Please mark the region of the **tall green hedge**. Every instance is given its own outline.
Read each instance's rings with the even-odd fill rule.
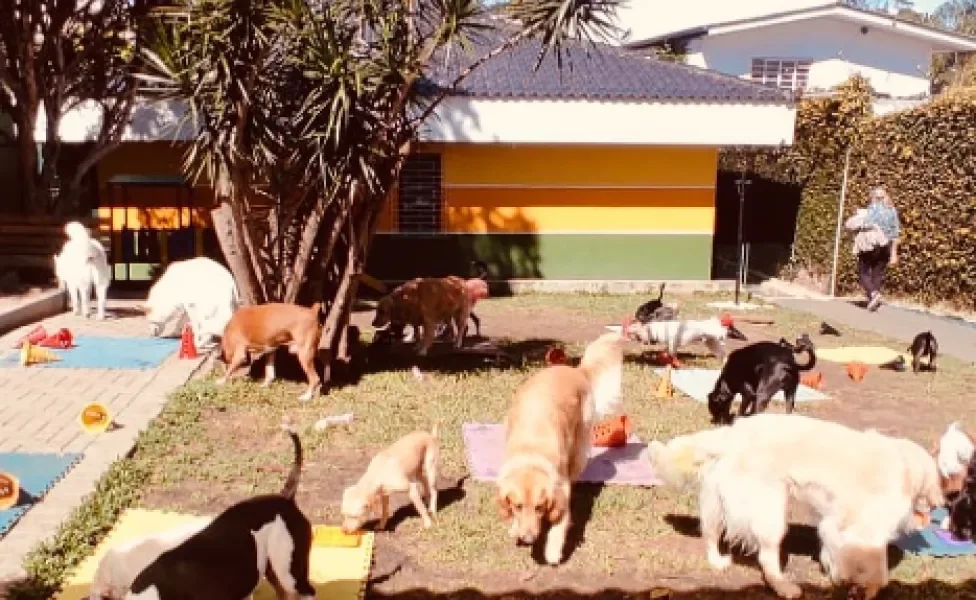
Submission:
[[[793,147],[770,151],[730,150],[722,154],[721,168],[737,170],[745,166],[758,176],[799,185],[803,194],[798,218],[793,260],[783,275],[788,277],[803,269],[815,275],[830,275],[839,201],[846,151],[851,151],[844,219],[865,204],[871,186],[885,185],[899,210],[903,226],[899,264],[889,270],[885,289],[892,294],[927,304],[941,302],[972,310],[976,308],[976,91],[961,91],[946,95],[917,108],[880,117],[870,116],[870,90],[865,79],[855,76],[830,97],[804,100],[798,109],[796,133]],[[851,233],[844,231],[839,249],[838,292],[854,292],[857,288]]]

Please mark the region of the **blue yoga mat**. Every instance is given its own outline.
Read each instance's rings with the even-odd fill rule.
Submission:
[[[904,551],[912,554],[927,555],[938,557],[976,555],[976,544],[971,541],[958,541],[953,539],[949,532],[942,530],[939,526],[948,513],[946,509],[940,508],[931,513],[931,521],[924,529],[906,534],[895,541],[895,545]]]
[[[92,369],[146,369],[158,367],[167,357],[179,350],[179,339],[158,338],[79,336],[74,339],[75,347],[67,350],[52,350],[62,360],[34,365],[29,368],[69,368]],[[19,365],[19,349],[0,360],[0,366],[9,367]]]
[[[82,454],[73,454],[15,453],[0,453],[0,471],[11,474],[18,478],[21,488],[21,502],[12,508],[0,511],[0,537],[6,534],[14,524],[62,478],[81,458]]]

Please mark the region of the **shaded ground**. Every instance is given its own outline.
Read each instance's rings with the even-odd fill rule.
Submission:
[[[571,356],[579,356],[584,343],[600,334],[605,324],[618,323],[641,302],[638,297],[538,295],[485,301],[477,306],[484,333],[527,360],[517,368],[458,371],[431,358],[421,363],[429,378],[419,383],[406,368],[366,374],[357,386],[347,386],[303,406],[296,401],[302,384],[280,383],[267,390],[242,380],[218,391],[208,380],[190,385],[156,422],[161,434],[139,449],[135,459],[153,464],[154,474],[141,502],[147,506],[211,514],[248,495],[279,488],[290,460],[290,447],[277,428],[284,413],[304,428],[307,459],[298,500],[314,522],[336,522],[341,489],[357,480],[374,452],[413,429],[428,429],[436,419],[442,423],[441,511],[427,531],[403,498],[393,500],[398,510],[388,531],[378,533],[371,596],[478,598],[522,589],[511,597],[575,598],[582,591],[605,590],[599,597],[631,597],[617,590],[632,590],[640,598],[657,586],[689,591],[706,587],[733,590],[737,598],[769,597],[751,560],[744,560],[724,574],[709,571],[698,535],[694,494],[657,488],[575,486],[573,500],[574,522],[566,564],[557,569],[541,567],[530,550],[512,546],[498,517],[493,487],[468,480],[459,427],[464,422],[500,422],[516,386],[540,366],[542,353],[553,341],[564,340]],[[861,384],[850,382],[840,365],[821,362],[828,402],[798,405],[801,412],[903,435],[929,446],[951,420],[967,418],[976,372],[947,356],[937,374],[918,375],[872,370]],[[678,394],[670,400],[654,397],[657,380],[642,357],[644,349],[632,346],[624,375],[625,397],[637,433],[644,439],[665,439],[709,426],[706,407]],[[976,588],[956,589],[930,579],[956,583],[974,573],[976,558],[934,559],[896,556],[893,578],[900,582],[888,597],[976,597]],[[846,330],[840,340],[817,336],[820,318],[770,307],[759,312],[777,321],[773,326],[738,325],[752,341],[809,334],[818,345],[887,343],[877,335]],[[789,573],[810,587],[814,596],[830,596],[816,589],[827,584],[814,559],[817,539],[811,530],[796,526],[787,543]],[[715,314],[703,304],[716,296],[675,296],[684,316]],[[353,424],[316,433],[310,426],[321,416],[354,412]],[[692,348],[681,358],[686,365],[718,366],[701,348]],[[366,330],[371,313],[361,312],[355,318]],[[695,597],[721,597],[723,592],[715,591]]]

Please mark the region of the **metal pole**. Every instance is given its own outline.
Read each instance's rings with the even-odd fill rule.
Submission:
[[[738,227],[737,232],[738,270],[735,286],[735,305],[738,306],[740,301],[740,290],[743,277],[743,267],[744,259],[743,254],[744,250],[743,241],[743,231],[745,196],[745,186],[751,183],[746,177],[746,170],[743,169],[740,179],[736,181],[739,197]]]
[[[844,169],[837,218],[834,244],[830,290],[830,297],[836,297],[836,285],[839,251],[839,247],[846,197],[850,156],[853,146],[850,146],[845,155]]]

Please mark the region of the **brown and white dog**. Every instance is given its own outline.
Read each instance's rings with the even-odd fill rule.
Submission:
[[[653,440],[649,446],[651,460],[659,474],[672,484],[697,478],[701,483],[699,502],[702,533],[709,563],[716,569],[726,569],[733,561],[718,548],[721,538],[748,551],[758,551],[758,560],[767,584],[782,598],[798,598],[803,592],[781,570],[780,547],[787,530],[787,509],[792,500],[810,507],[819,519],[817,524],[821,545],[820,563],[834,584],[850,583],[870,600],[888,583],[887,546],[902,532],[919,527],[921,518],[944,501],[935,460],[923,447],[907,439],[889,437],[872,430],[859,431],[831,422],[804,416],[766,413],[735,421],[733,425],[677,437],[664,444]]]
[[[599,415],[619,410],[620,380],[624,339],[619,333],[607,333],[591,343],[586,349],[578,367],[559,365],[549,367],[535,374],[518,388],[506,420],[506,451],[497,482],[501,516],[510,522],[509,535],[517,542],[532,544],[538,539],[546,521],[550,524],[543,555],[548,564],[557,565],[562,561],[565,542],[570,523],[570,505],[571,485],[582,473],[588,461],[593,425]]]
[[[262,385],[267,386],[275,379],[274,353],[279,347],[287,346],[290,352],[296,356],[308,380],[309,388],[300,397],[300,401],[308,401],[321,390],[321,379],[314,366],[321,335],[320,315],[321,303],[316,303],[309,307],[280,303],[268,303],[260,305],[240,307],[234,314],[225,328],[221,341],[222,359],[226,366],[225,374],[217,382],[218,386],[224,384],[233,373],[248,362],[265,358],[265,379]]]
[[[413,326],[415,331],[420,330],[418,354],[425,355],[435,340],[439,323],[453,322],[457,331],[455,345],[458,349],[462,346],[469,316],[471,311],[472,301],[464,279],[454,276],[441,278],[418,278],[407,282],[398,287],[378,302],[372,326],[376,328],[382,328],[392,324],[404,324]]]
[[[435,424],[431,432],[417,431],[406,435],[376,455],[371,461],[365,473],[356,484],[345,489],[343,494],[340,511],[343,517],[342,531],[349,533],[359,530],[370,513],[379,505],[381,518],[379,524],[380,530],[385,529],[390,515],[389,506],[390,493],[407,493],[422,520],[425,528],[432,525],[431,515],[436,514],[438,493],[436,485],[439,459],[438,428]],[[423,502],[423,495],[430,499],[429,514]]]

